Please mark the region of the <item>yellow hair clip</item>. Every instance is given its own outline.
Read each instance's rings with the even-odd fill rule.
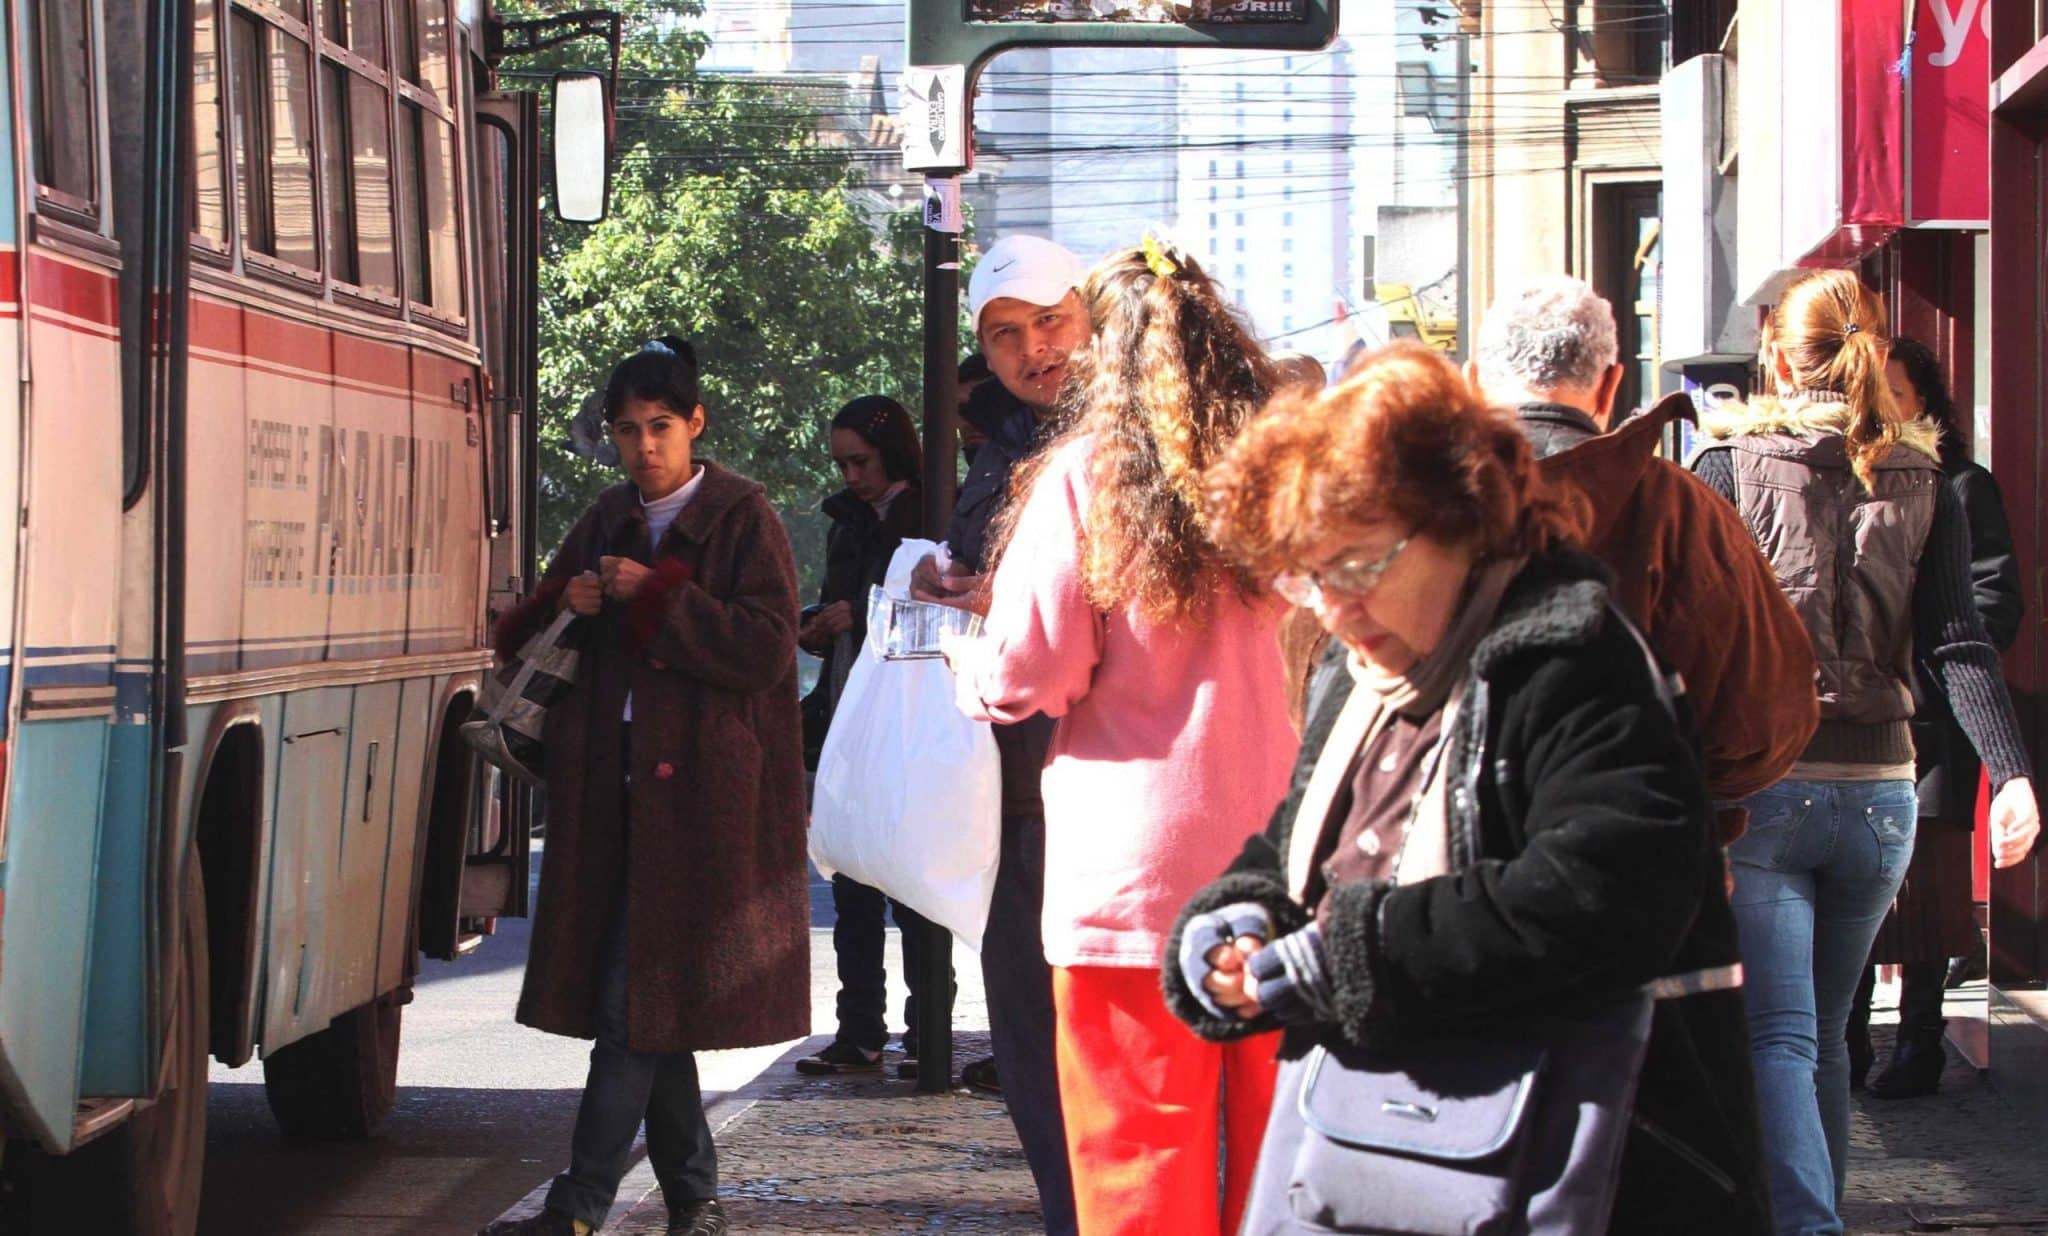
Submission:
[[[1179,266],[1167,256],[1164,247],[1156,236],[1148,232],[1143,238],[1141,247],[1147,266],[1156,277],[1169,279],[1179,271]]]

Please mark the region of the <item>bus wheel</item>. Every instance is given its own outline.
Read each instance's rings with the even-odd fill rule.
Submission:
[[[195,851],[188,856],[180,945],[182,967],[164,1055],[170,1066],[166,1088],[156,1101],[138,1111],[118,1127],[64,1157],[27,1151],[17,1183],[26,1212],[0,1216],[0,1230],[36,1236],[89,1232],[123,1236],[193,1236],[197,1232],[205,1152],[210,1004],[207,923],[203,879]]]
[[[337,1016],[328,1028],[267,1055],[264,1061],[266,1095],[271,1111],[289,1138],[307,1141],[347,1140],[368,1136],[393,1106],[403,1007],[400,994],[395,992]]]

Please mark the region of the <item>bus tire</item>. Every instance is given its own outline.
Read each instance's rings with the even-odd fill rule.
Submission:
[[[393,992],[335,1017],[328,1028],[267,1055],[264,1060],[266,1096],[272,1113],[287,1136],[296,1141],[333,1141],[366,1138],[389,1111],[394,1103],[403,1009],[400,993]]]
[[[120,1126],[64,1157],[29,1151],[17,1183],[27,1210],[0,1221],[0,1229],[35,1236],[88,1232],[119,1236],[193,1236],[197,1232],[205,1158],[210,1010],[208,938],[204,882],[195,850],[187,856],[180,940],[182,967],[165,1053],[170,1069],[166,1087],[155,1102],[137,1111]]]

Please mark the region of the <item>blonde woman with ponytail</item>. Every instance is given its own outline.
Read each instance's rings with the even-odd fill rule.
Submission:
[[[2007,867],[2025,858],[2040,831],[2029,761],[1992,645],[1972,600],[1967,519],[1940,471],[1939,432],[1932,422],[1905,416],[1886,383],[1889,337],[1882,303],[1851,272],[1832,270],[1806,276],[1789,288],[1765,328],[1760,385],[1772,393],[1702,420],[1711,441],[1692,462],[1697,475],[1735,504],[1753,531],[1812,641],[1819,666],[1820,727],[1785,781],[1746,800],[1750,829],[1730,847],[1746,980],[1744,989],[1771,1176],[1773,1210],[1780,1233],[1838,1234],[1849,1112],[1845,1022],[1873,938],[1903,879],[1913,847],[1917,814],[1912,685],[1916,661],[1942,686],[1995,788],[1991,824],[1994,861]]]
[[[1201,478],[1277,384],[1271,363],[1192,257],[1151,238],[1104,260],[1082,289],[1097,330],[1092,350],[1075,352],[1069,424],[1015,483],[1014,520],[1003,531],[984,637],[951,650],[962,708],[977,718],[1010,724],[1038,713],[1060,718],[1042,782],[1046,814],[1044,948],[1053,968],[1059,1079],[1080,1232],[1216,1236],[1236,1230],[1271,1100],[1277,1039],[1269,1033],[1227,1044],[1201,1041],[1170,1014],[1161,996],[1161,950],[1181,905],[1258,830],[1284,793],[1295,752],[1276,634],[1282,604],[1224,561],[1209,542]]]

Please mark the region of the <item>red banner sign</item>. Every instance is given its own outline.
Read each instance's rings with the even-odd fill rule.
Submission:
[[[1909,179],[1907,209],[1910,223],[1987,227],[1989,203],[1989,158],[1988,121],[1990,82],[1989,11],[1992,0],[1914,0],[1908,102]]]

